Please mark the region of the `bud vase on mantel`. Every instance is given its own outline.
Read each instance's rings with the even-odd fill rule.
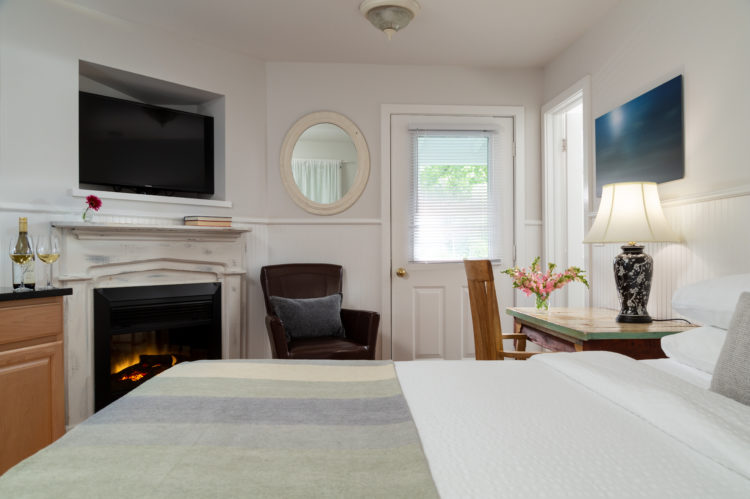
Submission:
[[[82,215],[83,222],[90,223],[93,221],[93,212],[97,211],[101,208],[102,204],[101,199],[94,195],[87,195],[85,202],[86,207]]]

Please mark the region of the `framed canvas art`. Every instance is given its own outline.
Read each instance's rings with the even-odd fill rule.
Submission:
[[[595,172],[597,197],[601,196],[602,186],[613,182],[642,181],[665,182],[684,178],[683,75],[674,78],[601,116],[595,120],[596,167]]]

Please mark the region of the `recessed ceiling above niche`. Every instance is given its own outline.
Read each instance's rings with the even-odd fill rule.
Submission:
[[[218,94],[138,74],[86,61],[79,61],[79,75],[124,94],[136,100],[154,105],[198,105],[222,97]]]

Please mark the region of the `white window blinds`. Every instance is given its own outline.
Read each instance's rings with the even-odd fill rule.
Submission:
[[[493,150],[496,146],[496,132],[483,131],[412,130],[412,141],[413,145],[411,199],[410,208],[411,262],[456,262],[466,258],[500,260],[500,196],[498,167]]]

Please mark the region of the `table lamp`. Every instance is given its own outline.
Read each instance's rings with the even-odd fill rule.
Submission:
[[[627,323],[648,323],[653,322],[647,311],[653,271],[653,259],[642,251],[644,247],[636,242],[675,242],[679,240],[669,225],[662,210],[656,183],[651,182],[624,182],[604,185],[598,213],[590,230],[584,239],[583,243],[599,243],[628,242],[620,248],[624,251],[614,258],[614,271],[621,309],[615,321]]]

